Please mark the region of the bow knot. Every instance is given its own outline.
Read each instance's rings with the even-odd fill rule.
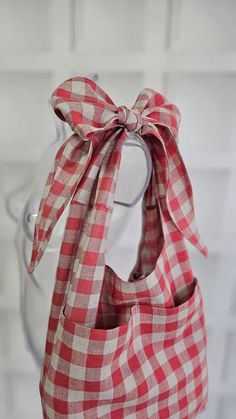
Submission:
[[[122,105],[117,108],[118,114],[118,123],[121,125],[126,127],[128,131],[137,132],[140,130],[143,124],[143,119],[141,115],[138,111],[133,110],[135,109],[130,109],[125,106]]]
[[[199,232],[195,224],[195,218],[191,183],[178,147],[178,130],[180,122],[180,113],[176,105],[171,103],[161,94],[149,88],[143,88],[131,110],[124,105],[117,107],[109,96],[94,82],[88,78],[82,77],[72,77],[61,84],[52,94],[51,102],[58,117],[69,124],[74,133],[64,143],[58,151],[55,161],[53,172],[49,174],[43,197],[41,201],[35,227],[33,248],[29,272],[33,272],[44,252],[56,223],[76,191],[95,152],[95,143],[102,138],[106,139],[104,149],[108,149],[111,141],[116,137],[116,141],[123,141],[126,134],[115,129],[120,126],[124,126],[130,131],[139,132],[145,142],[151,142],[155,150],[153,157],[156,161],[157,179],[157,198],[163,197],[166,201],[166,205],[171,219],[182,235],[192,243],[203,255],[207,256],[207,247],[201,243]]]

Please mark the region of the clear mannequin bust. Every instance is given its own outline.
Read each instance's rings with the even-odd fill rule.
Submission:
[[[57,124],[57,141],[51,144],[39,161],[32,175],[27,177],[29,180],[19,189],[8,196],[7,207],[10,214],[17,222],[16,241],[20,275],[20,305],[23,327],[26,338],[27,346],[40,366],[43,358],[47,326],[56,269],[62,239],[69,207],[68,205],[58,222],[55,228],[41,263],[37,267],[32,275],[28,275],[27,268],[31,255],[34,226],[42,190],[54,156],[67,135],[65,126],[60,120]],[[144,141],[139,135],[127,132],[126,139],[122,151],[121,161],[114,201],[113,211],[105,257],[106,265],[110,266],[117,274],[121,278],[126,281],[136,261],[138,246],[141,234],[142,222],[141,209],[142,197],[149,183],[152,169],[151,157]]]

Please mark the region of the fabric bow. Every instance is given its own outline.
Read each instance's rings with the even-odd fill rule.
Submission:
[[[74,134],[65,141],[58,151],[55,159],[53,172],[49,175],[37,216],[34,233],[34,241],[30,265],[28,270],[31,274],[43,255],[55,225],[68,203],[72,198],[91,159],[96,143],[101,137],[99,133],[104,134],[110,130],[112,134],[117,129],[117,135],[121,135],[121,131],[126,130],[139,133],[146,141],[150,139],[160,142],[164,150],[165,160],[166,181],[164,185],[167,207],[172,220],[182,235],[194,245],[206,257],[208,253],[207,247],[202,245],[199,233],[195,225],[193,198],[191,183],[178,147],[178,130],[181,118],[178,108],[159,93],[149,88],[142,89],[133,107],[129,109],[125,106],[116,106],[108,95],[94,82],[88,78],[82,77],[72,77],[61,84],[52,94],[51,102],[58,117],[69,124]],[[58,197],[58,187],[61,193]]]

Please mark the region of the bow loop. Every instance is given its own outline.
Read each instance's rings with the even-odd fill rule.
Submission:
[[[141,130],[141,135],[145,134],[152,129],[157,132],[161,132],[161,127],[165,128],[164,132],[168,131],[167,134],[167,139],[170,133],[178,143],[178,133],[181,120],[181,116],[180,112],[178,108],[175,104],[171,103],[161,94],[149,88],[146,88],[141,91],[133,107],[133,108],[142,115],[143,121],[143,126]]]
[[[73,131],[83,140],[86,141],[92,137],[95,132],[103,132],[114,127],[115,123],[114,116],[117,108],[110,97],[94,82],[87,78],[79,77],[75,77],[65,81],[52,93],[51,100],[52,105],[57,116],[63,121],[68,123]]]
[[[93,154],[97,150],[96,145],[102,138],[109,142],[115,135],[117,140],[125,138],[124,129],[134,132],[139,132],[145,141],[155,141],[162,145],[163,155],[155,163],[160,167],[159,172],[163,174],[157,187],[159,197],[165,197],[170,217],[178,229],[203,255],[207,256],[207,248],[201,242],[199,233],[195,225],[195,220],[192,189],[190,180],[178,147],[178,133],[181,117],[177,106],[169,102],[163,95],[148,88],[142,90],[131,110],[124,105],[117,107],[109,96],[93,81],[84,77],[72,77],[61,84],[52,94],[51,102],[58,117],[69,124],[74,133],[61,147],[57,154],[52,172],[48,177],[35,225],[33,250],[29,272],[32,272],[42,256],[57,221],[77,189],[86,169],[91,161]]]

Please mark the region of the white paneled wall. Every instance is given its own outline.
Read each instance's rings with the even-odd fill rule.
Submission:
[[[72,75],[98,74],[98,82],[118,105],[132,106],[141,88],[150,87],[163,93],[179,107],[182,117],[180,132],[180,147],[193,184],[197,221],[201,235],[209,249],[209,256],[206,260],[189,246],[194,272],[199,278],[204,296],[208,335],[209,373],[209,409],[203,416],[208,419],[231,419],[236,417],[236,269],[235,265],[236,211],[235,187],[236,183],[236,104],[235,100],[236,76],[235,26],[236,2],[231,0],[42,0],[0,0],[0,252],[0,419],[40,419],[41,415],[38,387],[39,372],[26,346],[20,322],[19,307],[19,278],[14,239],[15,225],[7,215],[4,202],[7,194],[21,184],[24,176],[54,137],[54,119],[48,100],[52,92],[59,83]]]

